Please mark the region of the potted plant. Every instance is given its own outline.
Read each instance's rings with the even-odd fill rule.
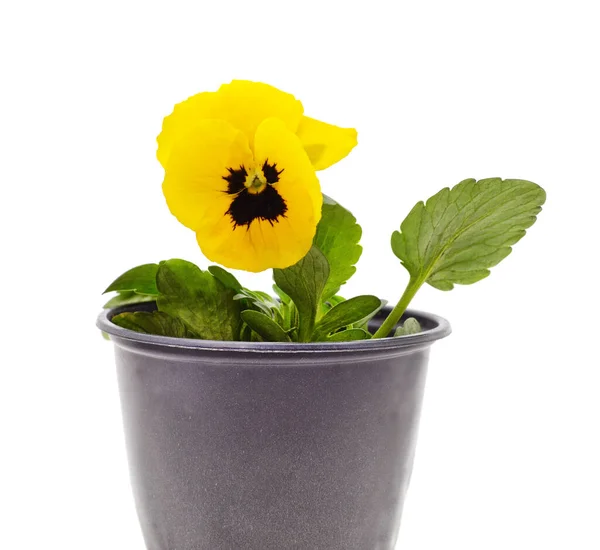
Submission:
[[[361,228],[348,210],[322,193],[316,173],[345,157],[356,144],[356,130],[338,127],[304,116],[302,104],[290,95],[265,84],[235,80],[216,91],[198,94],[175,106],[158,137],[158,158],[165,170],[163,190],[169,208],[179,221],[194,231],[201,251],[215,264],[204,270],[180,258],[135,267],[117,278],[105,291],[116,293],[98,319],[98,326],[114,343],[131,479],[141,526],[148,550],[393,550],[396,541],[405,494],[410,478],[430,345],[450,333],[449,324],[439,316],[406,309],[421,286],[427,284],[444,291],[485,278],[534,222],[546,197],[544,191],[532,182],[514,179],[467,179],[416,204],[391,238],[392,250],[408,272],[408,285],[393,308],[373,294],[342,299],[343,286],[353,274],[361,252]],[[273,269],[274,295],[243,287],[225,267],[255,272]]]

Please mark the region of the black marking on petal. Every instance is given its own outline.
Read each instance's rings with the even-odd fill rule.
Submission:
[[[242,164],[238,169],[227,168],[229,174],[226,176],[222,176],[222,180],[223,179],[228,182],[227,194],[236,194],[245,189],[245,182],[248,175],[247,171]]]
[[[277,163],[269,164],[267,159],[264,163],[262,169],[265,178],[269,184],[273,184],[279,181],[279,175],[285,170],[277,170]]]
[[[234,227],[243,226],[249,227],[252,222],[257,219],[267,221],[272,225],[285,215],[288,209],[285,201],[279,194],[274,187],[268,186],[262,192],[255,194],[250,193],[245,189],[235,197],[226,213],[231,217]]]

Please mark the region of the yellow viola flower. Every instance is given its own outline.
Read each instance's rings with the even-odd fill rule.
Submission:
[[[285,268],[298,262],[310,249],[321,214],[322,196],[315,170],[323,169],[345,157],[356,144],[356,130],[336,127],[304,116],[302,104],[292,96],[266,84],[234,80],[217,91],[198,94],[176,106],[173,113],[165,118],[162,131],[158,138],[158,157],[165,170],[163,190],[169,208],[181,223],[195,231],[200,248],[207,258],[226,267],[256,272],[272,268]]]
[[[175,142],[200,121],[206,119],[217,119],[224,120],[245,133],[251,148],[258,125],[267,118],[273,117],[282,120],[287,128],[298,136],[312,163],[315,170],[323,170],[347,156],[357,143],[357,133],[355,129],[338,127],[303,115],[303,104],[292,95],[264,83],[240,80],[235,80],[228,84],[222,85],[217,92],[205,92],[197,94],[176,105],[173,112],[164,119],[162,131],[157,140],[158,144],[157,156],[162,165],[166,166]]]
[[[259,123],[250,142],[245,132],[223,119],[201,119],[174,143],[166,162],[163,189],[169,208],[182,224],[194,230],[201,250],[208,259],[230,268],[257,272],[272,268],[285,268],[299,261],[310,249],[321,214],[322,196],[320,185],[313,166],[298,136],[290,131],[282,119],[270,117]]]

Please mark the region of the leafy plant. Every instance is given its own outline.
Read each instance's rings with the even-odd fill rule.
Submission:
[[[148,301],[156,301],[157,311],[125,311],[114,316],[112,321],[121,327],[145,333],[184,338],[284,342],[340,342],[416,334],[422,330],[417,318],[409,318],[397,326],[419,288],[426,283],[438,289],[448,291],[456,284],[472,284],[488,276],[491,268],[508,256],[512,249],[534,222],[545,200],[545,193],[541,187],[526,180],[490,178],[478,181],[468,178],[452,188],[444,189],[426,201],[417,203],[391,238],[392,250],[409,273],[409,281],[399,301],[372,335],[368,329],[369,321],[382,310],[385,302],[373,295],[358,296],[346,300],[337,294],[354,273],[362,251],[359,242],[362,230],[350,212],[328,197],[324,197],[321,220],[318,225],[311,249],[300,261],[284,269],[273,269],[275,297],[263,292],[244,288],[234,275],[216,264],[204,271],[186,261],[177,259],[139,266],[121,275],[105,290],[118,292],[105,307],[129,306]]]

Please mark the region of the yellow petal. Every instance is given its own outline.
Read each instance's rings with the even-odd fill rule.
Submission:
[[[285,214],[271,221],[257,217],[247,225],[236,225],[230,215],[218,217],[215,209],[206,215],[196,231],[198,242],[203,252],[210,260],[231,268],[257,272],[270,268],[285,268],[299,261],[310,249],[321,213],[322,197],[319,183],[313,168],[297,136],[287,129],[283,121],[271,118],[262,122],[257,130],[255,140],[255,167],[262,168],[267,161],[280,172],[278,181],[269,184],[285,202]]]
[[[173,147],[176,141],[195,127],[202,120],[208,118],[215,118],[210,116],[213,109],[216,97],[216,93],[212,92],[204,92],[195,95],[176,105],[172,113],[164,118],[161,132],[157,138],[158,146],[157,153],[157,157],[162,166],[166,168],[167,163]]]
[[[234,127],[241,129],[247,136],[252,148],[257,129],[263,120],[273,117],[280,119],[291,132],[296,132],[303,113],[302,103],[293,96],[274,87],[263,83],[241,80],[235,80],[228,84],[222,85],[217,93],[218,99],[216,108],[212,113],[215,118],[222,118],[229,121]]]
[[[255,220],[249,227],[241,226],[233,228],[230,218],[226,216],[219,219],[215,225],[207,224],[197,230],[197,241],[204,255],[210,260],[229,268],[255,272],[259,272],[271,268],[285,268],[299,261],[308,251],[312,243],[312,238],[308,241],[302,236],[298,237],[296,229],[291,221],[285,218],[271,225],[267,220]]]
[[[351,128],[343,128],[325,123],[303,115],[298,128],[297,133],[313,165],[315,170],[322,170],[334,164],[347,156],[350,152],[357,144],[357,133],[355,129]]]
[[[198,94],[175,106],[173,113],[164,119],[162,131],[157,139],[158,145],[157,156],[162,165],[165,167],[174,142],[201,119],[210,118],[226,120],[245,133],[251,147],[253,146],[254,136],[259,124],[266,118],[275,117],[280,118],[292,132],[296,131],[302,117],[303,109],[301,102],[292,95],[264,83],[239,80],[235,80],[228,84],[222,85],[217,92],[206,92]]]
[[[167,163],[163,185],[163,192],[170,210],[183,225],[195,230],[201,224],[216,214],[220,219],[228,209],[232,198],[227,194],[228,184],[223,178],[228,175],[228,168],[237,169],[241,166],[250,166],[254,161],[244,134],[223,120],[206,119],[199,122],[175,143]]]
[[[276,162],[278,170],[283,169],[275,188],[287,202],[293,202],[292,199],[303,190],[306,194],[305,201],[298,199],[302,204],[306,201],[310,202],[314,210],[313,215],[307,222],[312,224],[314,219],[315,230],[321,216],[322,194],[319,181],[314,168],[298,136],[287,131],[280,120],[272,118],[264,121],[259,127],[256,135],[255,156],[257,163],[261,165],[266,161],[272,164]]]

